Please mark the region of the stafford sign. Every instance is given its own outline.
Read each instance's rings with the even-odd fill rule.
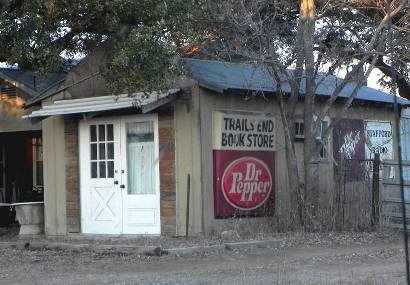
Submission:
[[[335,124],[333,131],[333,156],[337,162],[342,155],[349,160],[350,171],[346,175],[345,182],[363,181],[367,172],[371,176],[372,173],[374,154],[380,154],[380,160],[393,159],[393,134],[391,121],[382,121],[355,119],[342,119]],[[366,160],[366,164],[362,163]]]
[[[260,115],[228,112],[213,112],[213,122],[214,196],[215,218],[226,218],[236,216],[264,216],[273,214],[274,198],[275,126],[274,118]]]
[[[365,126],[366,146],[366,159],[373,159],[375,154],[380,154],[381,160],[389,159],[393,159],[393,135],[391,122],[375,121],[364,121]]]

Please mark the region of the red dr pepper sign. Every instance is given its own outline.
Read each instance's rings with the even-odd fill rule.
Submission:
[[[274,211],[274,197],[275,151],[275,123],[272,117],[219,112],[215,112],[213,119],[214,126],[213,133],[214,146],[213,155],[214,193],[214,213],[216,218],[222,218],[248,216],[263,216],[272,215]]]

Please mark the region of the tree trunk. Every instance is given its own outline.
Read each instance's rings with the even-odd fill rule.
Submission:
[[[303,218],[302,212],[303,206],[303,198],[301,194],[302,193],[300,185],[300,178],[295,148],[293,137],[294,137],[294,121],[286,117],[285,113],[281,111],[282,118],[282,122],[284,127],[286,151],[286,161],[288,177],[289,184],[290,210],[290,219],[291,224],[287,223],[287,229],[295,229],[299,228],[302,224]]]
[[[290,210],[291,208],[290,216],[292,224],[289,227],[293,229],[296,229],[303,225],[303,207],[304,201],[301,189],[299,172],[297,162],[297,160],[294,148],[288,146],[288,143],[286,149],[287,166],[289,183],[290,191]]]
[[[314,124],[315,92],[316,87],[315,80],[315,70],[314,66],[315,62],[313,52],[314,48],[313,41],[315,25],[315,0],[301,0],[300,8],[301,14],[301,27],[303,30],[303,49],[305,61],[305,71],[306,85],[304,105],[304,122],[305,126],[304,151],[304,162],[305,202],[305,230],[318,230],[318,202],[319,198],[318,183],[318,177],[317,172],[318,168],[317,161],[315,131]]]

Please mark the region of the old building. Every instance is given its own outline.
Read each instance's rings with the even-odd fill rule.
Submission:
[[[1,68],[0,71],[0,203],[4,204],[35,201],[42,201],[43,189],[42,148],[42,139],[41,122],[37,121],[34,123],[27,119],[23,119],[24,112],[23,107],[25,102],[35,97],[55,83],[64,78],[65,74],[49,74],[44,76],[40,76],[30,71],[24,71],[14,68]],[[0,223],[8,223],[12,222],[9,207],[6,205],[1,208]]]
[[[186,60],[193,79],[165,93],[107,95],[102,77],[95,74],[95,66],[89,58],[74,68],[63,82],[29,102],[28,106],[41,108],[31,111],[28,118],[43,120],[43,132],[45,204],[45,230],[47,235],[65,235],[71,233],[98,234],[120,234],[185,235],[188,211],[190,234],[211,233],[238,226],[248,230],[274,221],[282,226],[293,222],[288,212],[291,206],[286,169],[283,130],[277,100],[275,96],[276,87],[265,72],[251,65],[199,60]],[[323,142],[323,149],[317,162],[320,197],[327,206],[333,198],[335,163],[342,152],[353,159],[370,159],[379,151],[385,158],[396,159],[394,151],[393,96],[364,86],[359,92],[348,113],[335,127],[330,137]],[[302,104],[297,105],[297,132],[295,136],[298,157],[302,164],[303,150],[303,135]],[[329,75],[316,90],[319,99],[328,97],[341,80]],[[340,95],[328,118],[322,122],[322,130],[326,129],[337,109],[350,93],[352,86],[348,85]],[[357,171],[347,179],[349,183],[359,183],[364,179],[366,164],[356,166]],[[399,98],[400,107],[408,105],[409,101]],[[323,215],[328,215],[331,207],[324,206]],[[318,134],[318,140],[325,139]]]

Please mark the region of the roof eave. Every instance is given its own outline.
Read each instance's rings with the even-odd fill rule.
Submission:
[[[86,115],[90,113],[100,113],[102,112],[119,110],[123,109],[136,108],[143,114],[147,113],[173,101],[178,97],[181,91],[180,89],[170,89],[166,96],[164,92],[162,97],[158,96],[157,99],[135,107],[133,101],[128,102],[127,99],[124,103],[125,93],[122,98],[117,100],[123,100],[117,104],[121,104],[116,106],[106,100],[111,100],[112,96],[107,96],[93,97],[78,99],[59,100],[54,102],[54,104],[45,106],[38,110],[34,111],[30,114],[23,116],[23,118],[28,118],[32,120],[41,120],[50,116],[61,115],[80,115],[78,114]],[[94,99],[103,102],[96,108],[93,104],[88,108],[86,103],[90,104]],[[66,103],[71,110],[64,110]],[[158,94],[154,92],[153,95]]]

